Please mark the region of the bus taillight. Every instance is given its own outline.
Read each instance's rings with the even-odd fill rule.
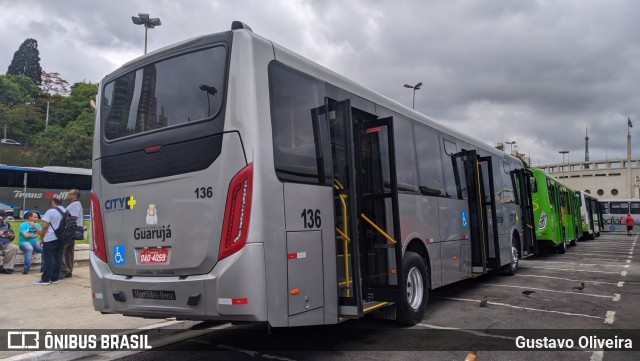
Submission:
[[[252,187],[252,164],[249,164],[234,176],[230,183],[228,191],[219,250],[218,260],[225,258],[243,248],[246,243],[247,234],[249,223],[251,207]]]
[[[106,263],[107,259],[106,249],[103,230],[102,220],[100,208],[100,202],[98,198],[93,191],[90,193],[91,205],[91,217],[92,239],[93,251],[96,256],[101,260]]]

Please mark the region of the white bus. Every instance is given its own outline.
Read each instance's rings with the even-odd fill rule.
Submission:
[[[600,199],[598,203],[599,203],[602,214],[603,226],[601,231],[610,232],[626,232],[626,224],[625,219],[628,214],[631,214],[635,221],[635,226],[640,226],[640,199]]]
[[[521,255],[531,254],[535,242],[522,231],[520,203],[529,195],[522,161],[484,143],[444,127],[429,118],[361,86],[253,33],[245,24],[234,22],[230,31],[199,37],[159,50],[126,64],[100,81],[93,157],[91,278],[94,309],[102,312],[147,317],[267,322],[274,327],[332,324],[373,312],[413,325],[423,319],[430,290],[495,269],[514,274]]]
[[[27,211],[35,211],[43,215],[51,206],[51,200],[54,195],[66,200],[69,189],[77,189],[81,191],[80,201],[84,209],[89,210],[89,194],[91,186],[91,169],[54,166],[47,166],[43,168],[0,165],[0,207],[6,215],[18,219]]]
[[[592,240],[596,237],[600,235],[601,228],[600,223],[602,217],[598,203],[598,200],[587,193],[583,191],[579,191],[581,201],[581,205],[580,209],[581,213],[582,231],[581,239],[588,239]]]

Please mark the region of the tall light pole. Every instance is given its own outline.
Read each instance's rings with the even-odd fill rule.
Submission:
[[[413,89],[413,96],[412,109],[415,109],[415,91],[420,89],[420,88],[423,84],[424,83],[420,82],[413,86],[408,84],[404,84],[404,87],[407,88]]]
[[[513,141],[506,141],[505,143],[510,145],[510,154],[513,155],[513,145],[517,143],[516,142],[515,140]]]
[[[149,18],[149,14],[143,13],[138,13],[138,17],[132,16],[132,20],[134,24],[139,25],[144,25],[145,29],[144,55],[147,53],[147,29],[151,28],[152,29],[157,26],[161,26],[161,22],[159,18]]]
[[[565,171],[564,167],[565,161],[565,155],[569,153],[569,151],[567,150],[560,150],[559,153],[562,154],[563,158],[561,169],[562,169],[563,174],[564,176],[564,171]]]

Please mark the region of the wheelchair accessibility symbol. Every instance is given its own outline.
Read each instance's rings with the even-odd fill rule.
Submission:
[[[462,211],[461,216],[461,220],[463,229],[465,229],[469,227],[469,221],[467,211]]]
[[[125,246],[123,245],[116,245],[113,250],[114,262],[115,265],[124,265],[125,263]]]

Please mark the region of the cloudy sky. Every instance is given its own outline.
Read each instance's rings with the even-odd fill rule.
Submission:
[[[153,0],[57,0],[0,0],[0,72],[5,72],[16,50],[26,38],[38,40],[42,70],[59,72],[69,82],[87,81],[95,82],[124,63],[143,54],[144,28],[132,24],[131,16],[143,11],[161,19],[163,25],[149,31],[148,47],[150,51],[195,36],[229,30],[232,20],[240,20],[250,25],[256,33],[403,104],[411,107],[412,91],[402,84],[424,83],[416,93],[416,109],[446,125],[471,135],[489,144],[515,140],[518,152],[531,155],[533,166],[563,161],[558,150],[569,150],[570,161],[584,160],[584,131],[588,127],[591,159],[626,158],[627,117],[632,119],[633,157],[640,157],[640,0],[525,0],[261,0]]]

